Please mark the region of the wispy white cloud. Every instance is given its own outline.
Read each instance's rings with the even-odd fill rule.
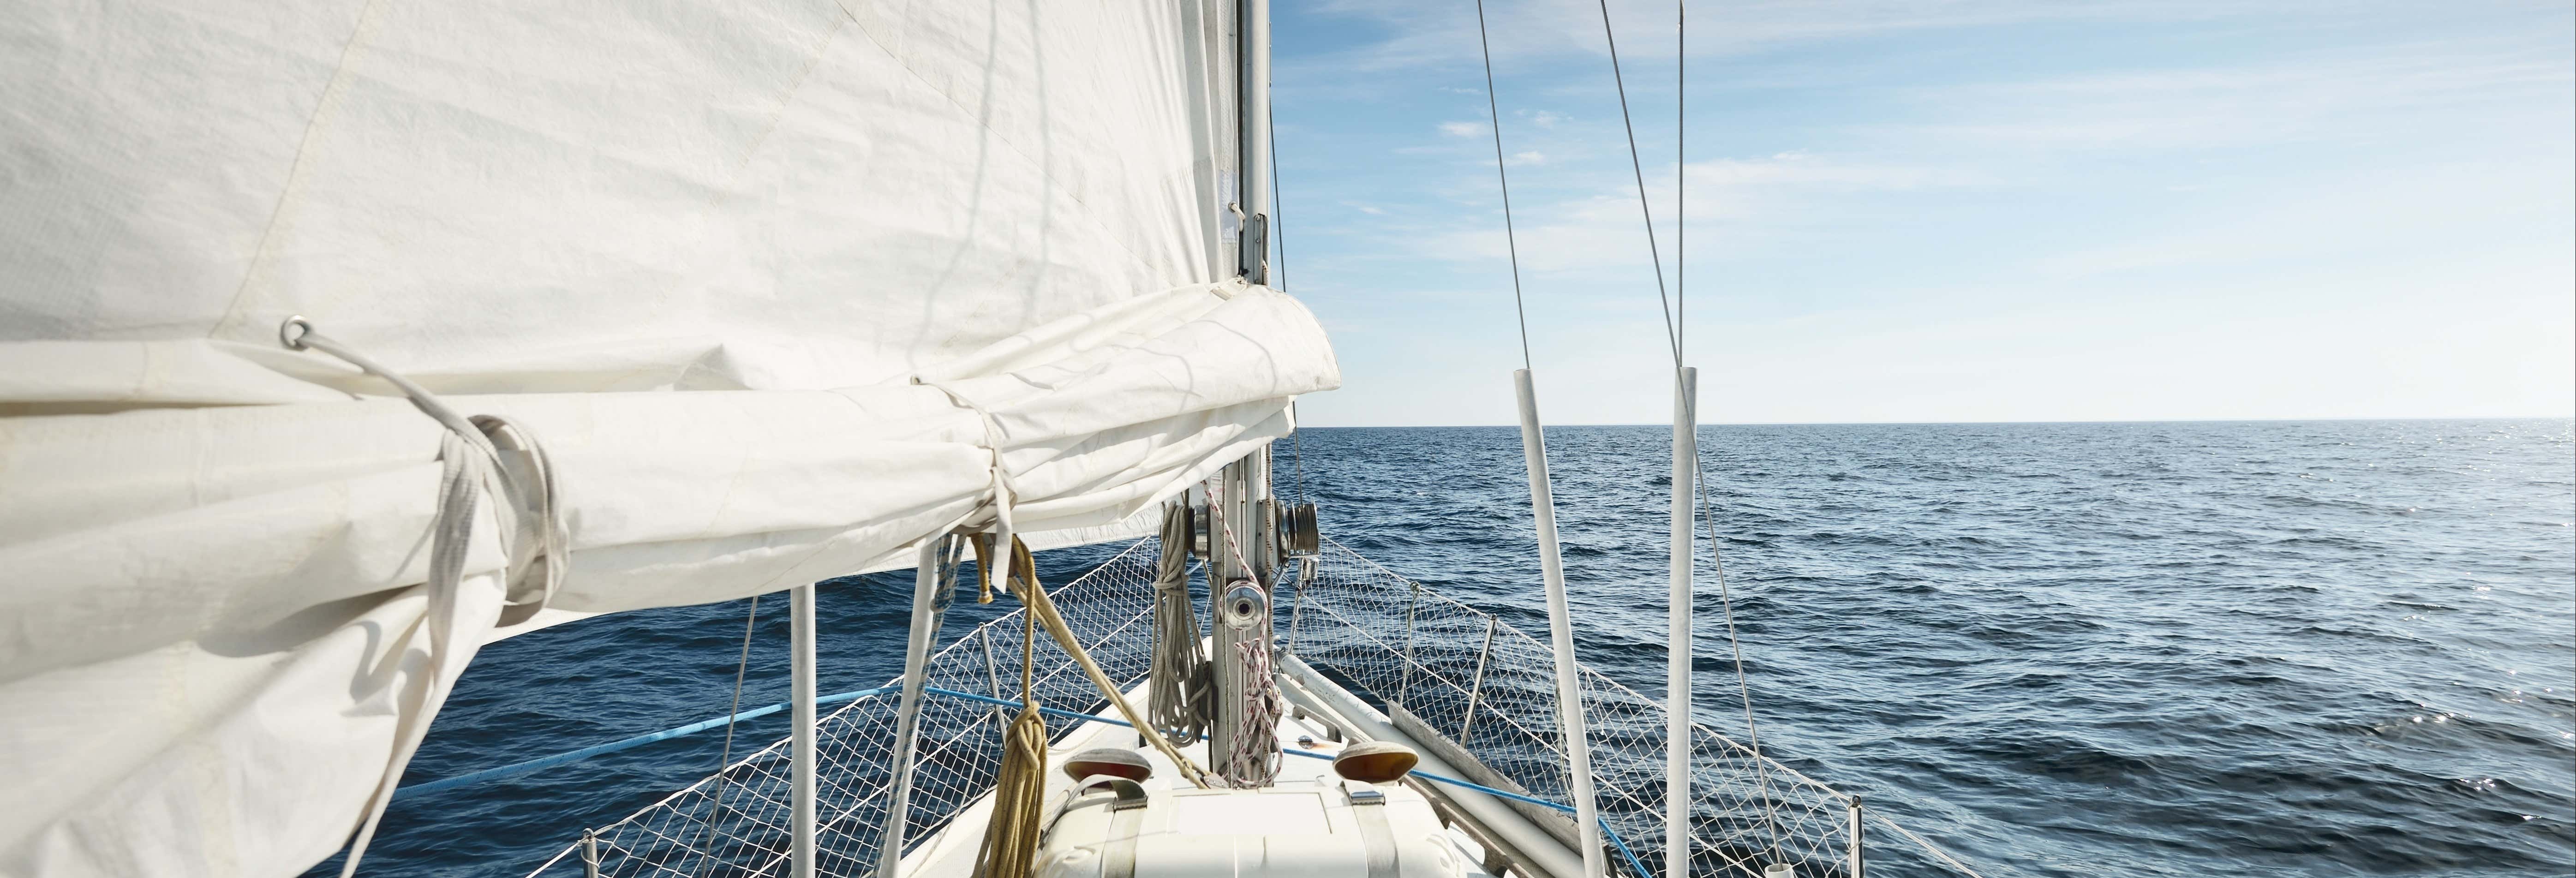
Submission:
[[[2086,4],[2042,0],[1767,0],[1704,6],[1693,9],[1691,54],[1716,56],[1762,48],[1837,40],[1890,32],[1991,26],[2048,21],[2187,21],[2294,9],[2349,15],[2367,0],[2329,6],[2291,2],[2223,2],[2219,0],[2111,0]],[[1337,0],[1320,5],[1319,14],[1368,21],[1389,36],[1300,62],[1313,67],[1300,75],[1330,69],[1373,75],[1390,69],[1480,63],[1482,46],[1489,46],[1497,63],[1517,65],[1552,56],[1606,54],[1607,48],[1598,0],[1497,0],[1484,5],[1484,39],[1480,42],[1476,8],[1462,4]],[[1614,0],[1608,4],[1623,58],[1669,59],[1675,54],[1671,26],[1674,10],[1669,0]]]
[[[2576,271],[2565,245],[2576,210],[2576,78],[2564,5],[2482,0],[2439,9],[2399,0],[2109,0],[1770,0],[1692,5],[1691,158],[1674,172],[1670,0],[1613,0],[1648,192],[1669,273],[1676,189],[1686,184],[1694,331],[1734,358],[1710,374],[1763,375],[1762,381],[1704,389],[1734,418],[1799,421],[2486,414],[2564,410],[2575,334],[2565,292]],[[1375,335],[1342,351],[1349,389],[1314,399],[1315,422],[1507,422],[1509,401],[1478,358],[1516,333],[1473,5],[1326,0],[1348,30],[1301,29],[1360,42],[1299,57],[1295,88],[1372,90],[1365,100],[1300,101],[1331,113],[1331,172],[1305,175],[1326,220],[1301,233],[1300,277],[1317,312]],[[1568,421],[1632,421],[1656,414],[1659,324],[1644,218],[1592,0],[1487,0],[1520,260],[1538,358],[1584,394],[1556,393]]]
[[[1714,186],[1717,195],[1729,190],[1757,186],[1807,186],[1854,190],[1898,191],[1928,188],[1980,185],[1995,182],[1991,176],[1980,171],[1938,167],[1897,165],[1832,160],[1793,150],[1758,159],[1720,158],[1688,164],[1688,182],[1704,191]],[[1691,205],[1695,214],[1704,211],[1713,213],[1712,206],[1695,202]]]
[[[1992,185],[1996,179],[1972,170],[1845,161],[1796,152],[1756,158],[1720,158],[1687,165],[1686,219],[1693,222],[1761,220],[1782,222],[1814,196],[1838,193],[1888,193]],[[1542,271],[1586,270],[1618,265],[1644,266],[1648,263],[1640,206],[1633,182],[1548,201],[1517,201],[1523,266]],[[1429,258],[1474,262],[1495,260],[1507,254],[1506,243],[1498,227],[1424,235],[1418,253]],[[1646,200],[1655,208],[1659,227],[1669,224],[1676,186],[1673,172],[1648,177]],[[1514,156],[1514,166],[1539,163],[1521,160],[1527,153]]]
[[[2535,107],[2567,91],[2572,75],[2563,58],[2516,57],[2487,46],[2423,44],[2373,47],[2262,63],[2096,73],[2069,77],[1930,87],[1913,90],[1911,100],[1921,115],[1944,121],[1862,126],[1862,132],[1894,140],[1963,142],[2024,149],[2069,147],[2174,148],[2229,146],[2324,137],[2373,137],[2388,134],[2387,126],[2421,125],[2422,113],[2489,105]]]
[[[2206,221],[2039,255],[2027,262],[2028,275],[2053,281],[2080,281],[2186,268],[2225,271],[2265,264],[2297,264],[2323,261],[2396,267],[2419,259],[2445,260],[2498,244],[2485,228],[2462,228],[2462,216],[2522,222],[2536,229],[2565,218],[2569,203],[2563,189],[2551,196],[2533,197],[2536,182],[2520,168],[2455,164],[2398,170],[2363,180],[2343,180],[2290,190],[2282,197],[2233,209]]]

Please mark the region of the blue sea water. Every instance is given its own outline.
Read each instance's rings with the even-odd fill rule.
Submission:
[[[1876,806],[1994,875],[2576,875],[2576,440],[2568,420],[1930,425],[1709,426],[1701,432],[1728,586],[1765,751]],[[591,619],[487,646],[464,677],[406,776],[413,784],[725,714],[730,704],[748,601]],[[1536,632],[1544,626],[1518,434],[1514,428],[1311,429],[1277,447],[1279,491],[1319,502],[1326,534],[1405,575]],[[1580,659],[1646,693],[1661,693],[1668,427],[1552,427],[1548,433]],[[712,771],[726,745],[711,731],[515,778],[397,801],[361,871],[378,876],[521,875],[590,826],[611,822]],[[824,692],[874,687],[898,670],[911,578],[899,574],[838,579],[819,590]],[[1743,723],[1715,586],[1704,550],[1695,703],[1702,720],[1723,731]],[[769,704],[786,696],[785,609],[783,596],[760,602],[742,703]],[[1049,582],[1079,576],[1115,546],[1042,554]],[[736,756],[785,734],[781,715],[742,724]],[[953,633],[994,612],[963,605]]]

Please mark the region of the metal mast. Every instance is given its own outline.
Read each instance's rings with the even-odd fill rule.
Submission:
[[[1254,284],[1268,284],[1270,192],[1260,183],[1269,179],[1272,157],[1270,151],[1270,37],[1268,0],[1238,0],[1238,109],[1239,203],[1243,216],[1239,256],[1239,272]]]
[[[1215,707],[1210,718],[1208,738],[1210,769],[1236,783],[1267,781],[1268,771],[1248,771],[1223,754],[1276,747],[1255,705],[1270,681],[1242,658],[1246,649],[1268,656],[1272,631],[1269,594],[1272,572],[1262,512],[1267,509],[1268,458],[1266,447],[1224,467],[1217,480],[1222,502],[1210,502],[1208,512],[1209,576],[1212,624],[1210,656]],[[1240,207],[1244,214],[1239,252],[1241,273],[1251,283],[1267,284],[1269,193],[1265,184],[1269,174],[1269,10],[1267,0],[1238,0],[1238,138]]]

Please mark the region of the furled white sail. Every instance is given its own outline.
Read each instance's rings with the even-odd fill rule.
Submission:
[[[1233,278],[1231,3],[1188,0],[979,3],[299,0],[36,3],[0,19],[0,576],[0,875],[291,875],[343,844],[476,644],[577,615],[734,598],[909,561],[907,546],[954,523],[994,516],[996,442],[1019,530],[1043,547],[1145,531],[1160,499],[1289,429],[1288,400],[1339,383],[1321,328],[1295,300]],[[511,560],[485,497],[458,587],[435,608],[428,570],[448,433],[381,380],[277,338],[295,314],[472,415],[505,415],[544,445],[570,550],[561,586],[533,618],[501,625]]]

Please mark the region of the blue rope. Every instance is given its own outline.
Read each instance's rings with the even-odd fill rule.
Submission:
[[[1651,878],[1655,873],[1647,871],[1636,855],[1617,832],[1611,828],[1605,818],[1596,815],[1596,819],[1605,834],[1622,854],[1636,874],[1644,878]]]
[[[397,799],[540,770],[608,753],[682,736],[727,724],[769,715],[789,707],[789,703],[782,702],[724,717],[715,718],[604,744],[466,774],[400,787],[394,792]],[[1572,806],[1416,769],[1408,773],[1424,779],[1568,813],[1577,811]],[[1022,707],[1023,702],[925,685],[924,692],[997,706]],[[1049,716],[1133,728],[1133,724],[1118,719],[1040,706],[1038,711]],[[1604,832],[1640,876],[1651,876],[1630,848],[1605,819],[1596,817]],[[833,704],[899,691],[898,685],[817,697],[816,704]],[[1329,754],[1283,747],[1280,752],[1301,757],[1329,760],[1335,758]]]
[[[930,686],[924,686],[924,692],[1004,707],[1023,707],[1022,702]],[[1132,724],[1123,720],[1041,706],[1037,709],[1042,714],[1055,717],[1104,723],[1132,729]]]
[[[393,796],[397,799],[540,770],[604,754],[686,735],[727,724],[764,716],[788,708],[788,701],[751,710],[599,745],[475,772],[399,787]],[[896,691],[896,687],[890,686],[817,697],[816,704],[833,704]]]

